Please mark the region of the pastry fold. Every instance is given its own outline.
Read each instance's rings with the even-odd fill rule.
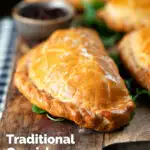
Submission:
[[[91,29],[83,28],[79,28],[77,29],[73,29],[59,30],[52,34],[52,36],[46,41],[33,49],[20,59],[18,63],[15,75],[15,84],[23,95],[33,104],[45,110],[54,116],[68,119],[73,121],[79,126],[99,131],[111,131],[119,128],[129,123],[130,118],[135,106],[130,96],[122,78],[120,77],[119,72],[115,64],[105,51],[97,33]]]
[[[111,29],[118,31],[124,32],[128,32],[133,30],[138,29],[142,27],[150,27],[150,0],[109,0],[106,5],[104,9],[98,11],[98,17],[102,18]]]
[[[149,90],[150,90],[150,69],[149,71],[150,65],[150,28],[142,28],[142,29],[132,32],[124,37],[124,38],[119,45],[119,52],[122,60],[124,64],[133,76],[138,82],[141,86]]]

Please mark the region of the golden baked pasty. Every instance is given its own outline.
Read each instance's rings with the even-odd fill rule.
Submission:
[[[122,78],[120,77],[119,72],[114,62],[106,53],[97,33],[90,29],[81,28],[75,29],[59,30],[52,34],[52,35],[47,41],[33,49],[20,59],[18,63],[15,75],[15,84],[19,90],[31,103],[48,112],[53,116],[65,118],[73,121],[80,126],[93,129],[99,131],[111,131],[128,124],[130,118],[135,106],[130,97],[127,89]]]
[[[119,31],[127,32],[133,30],[138,29],[142,27],[150,27],[150,0],[109,0],[103,10],[98,11],[98,16],[104,20],[108,26],[114,30]]]
[[[150,28],[144,28],[139,30],[138,30],[131,33],[125,36],[123,40],[121,42],[119,46],[119,51],[121,58],[123,62],[130,72],[140,84],[141,85],[145,88],[149,90],[150,90]]]

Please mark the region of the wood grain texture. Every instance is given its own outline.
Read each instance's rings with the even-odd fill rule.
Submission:
[[[125,142],[136,141],[150,141],[150,101],[149,101],[145,99],[141,99],[138,103],[137,105],[136,112],[134,119],[130,122],[130,125],[129,125],[122,130],[114,133],[109,134],[105,134],[104,139],[104,145],[106,146],[115,143]]]
[[[38,115],[32,112],[32,105],[25,99],[23,95],[22,96],[14,86],[13,81],[13,79],[8,94],[6,109],[3,116],[2,120],[0,122],[0,150],[5,150],[9,147],[13,147],[17,150],[34,150],[37,148],[35,147],[40,147],[40,150],[45,150],[45,147],[47,147],[51,150],[83,150],[101,150],[102,146],[103,138],[103,134],[94,132],[95,131],[87,130],[85,131],[77,126],[73,123],[68,121],[62,122],[55,122],[51,121],[44,116],[42,115]],[[72,134],[74,134],[76,143],[75,145],[8,145],[8,139],[5,134],[15,134],[15,136],[23,136],[27,137],[33,133],[38,134],[46,134],[49,136],[68,136]],[[17,54],[17,59],[28,49],[27,46],[21,44],[19,47]],[[21,45],[21,50],[20,48]]]

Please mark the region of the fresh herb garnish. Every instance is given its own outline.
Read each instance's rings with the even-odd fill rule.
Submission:
[[[51,119],[49,120],[60,122],[66,120],[62,118],[57,118],[52,116],[44,110],[43,110],[35,105],[33,105],[32,108],[32,110],[34,113],[46,115],[48,119]]]
[[[95,10],[103,9],[105,5],[105,3],[103,2],[98,1],[100,0],[93,0],[92,2],[92,6],[93,6]]]
[[[130,121],[132,121],[135,115],[135,111],[131,114]]]
[[[83,19],[84,23],[88,25],[93,25],[91,24],[95,23],[96,19],[96,11],[94,7],[92,6],[93,5],[87,2],[83,1],[84,10]]]
[[[47,112],[43,110],[35,105],[32,106],[32,110],[34,113],[41,114],[45,114]]]
[[[142,89],[138,88],[136,89],[136,93],[133,98],[133,99],[135,102],[138,98],[139,97],[142,95],[146,95],[146,96],[150,97],[150,92],[148,90],[141,88]]]
[[[132,83],[133,79],[131,78],[127,79],[124,80],[127,87],[129,91],[132,89]]]
[[[105,46],[106,47],[110,47],[114,45],[120,38],[121,40],[122,34],[118,33],[114,33],[116,34],[111,35],[109,38],[104,36],[101,36],[101,38],[103,42],[103,43]]]
[[[114,61],[117,65],[118,67],[118,69],[121,65],[121,63],[119,55],[115,53],[111,52],[110,51],[109,55]]]
[[[48,118],[53,121],[57,122],[61,122],[65,120],[64,118],[58,118],[54,117],[47,113],[46,115],[47,117]]]

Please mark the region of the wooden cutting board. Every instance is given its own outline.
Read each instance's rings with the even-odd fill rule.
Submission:
[[[120,142],[135,141],[145,141],[150,140],[150,102],[145,99],[140,100],[137,105],[136,114],[134,118],[127,127],[116,132],[110,133],[100,133],[96,132],[86,129],[82,129],[77,126],[73,123],[68,121],[62,122],[55,122],[51,121],[44,116],[35,114],[31,111],[32,106],[24,97],[24,96],[19,93],[13,84],[13,75],[12,78],[12,82],[11,82],[7,98],[7,105],[2,119],[0,122],[0,150],[7,150],[8,147],[13,147],[17,150],[36,150],[36,146],[41,148],[38,150],[45,150],[46,147],[50,148],[47,150],[102,150],[102,147],[112,144]],[[33,133],[40,134],[46,134],[49,136],[68,136],[74,133],[76,145],[8,145],[8,138],[6,138],[6,134],[15,134],[15,136],[28,136]],[[28,46],[20,38],[17,42],[17,53],[16,57],[15,62],[17,62],[18,58],[24,53],[29,50]],[[15,66],[14,69],[15,71]]]

